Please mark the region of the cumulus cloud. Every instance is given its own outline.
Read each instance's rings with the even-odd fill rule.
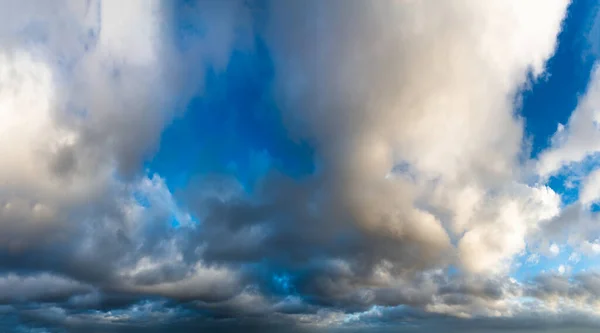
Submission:
[[[560,214],[541,222],[537,233],[530,238],[530,244],[534,249],[537,246],[548,246],[557,245],[556,243],[568,245],[577,252],[571,255],[579,255],[592,256],[600,252],[600,230],[598,226],[598,214],[590,210],[589,205],[584,205],[581,200],[563,208]],[[540,251],[548,256],[555,256],[551,247],[546,250],[540,249]],[[546,245],[551,241],[553,245]]]
[[[282,5],[281,24],[298,24],[291,36],[273,33],[276,58],[280,63],[282,105],[288,109],[292,126],[318,142],[324,177],[360,226],[366,230],[388,230],[399,235],[399,243],[415,239],[429,251],[446,252],[449,244],[447,230],[465,234],[459,241],[459,256],[465,268],[478,272],[497,267],[494,263],[519,252],[529,225],[542,217],[527,216],[512,198],[516,194],[530,197],[547,191],[504,184],[514,177],[521,144],[522,123],[513,116],[512,96],[523,83],[530,68],[535,75],[542,72],[545,59],[552,53],[566,3],[558,1],[545,8],[544,18],[535,29],[525,22],[525,17],[536,21],[543,14],[531,3],[520,5],[498,2],[482,5],[468,2],[451,2],[443,9],[424,2],[371,5],[354,3],[349,8],[339,9],[336,3],[325,5],[310,2],[301,9]],[[409,164],[417,178],[417,185],[398,177],[385,181],[384,176],[398,163]],[[488,212],[485,207],[489,199],[507,204],[507,212]],[[452,216],[446,221],[442,221],[433,210],[444,210]],[[544,211],[555,212],[553,199],[540,199],[549,204]],[[307,17],[322,17],[320,25],[308,24]],[[455,193],[465,193],[470,200],[456,200]],[[497,200],[489,198],[492,191],[499,192]],[[496,16],[497,11],[511,12],[506,16]],[[382,198],[398,198],[393,204]],[[319,84],[302,85],[302,81]]]
[[[594,211],[594,206],[598,200],[599,180],[600,174],[596,167],[598,149],[596,145],[598,133],[597,125],[598,93],[598,67],[593,70],[586,92],[581,96],[577,108],[573,111],[566,125],[559,124],[557,130],[552,137],[550,146],[542,152],[536,162],[538,175],[543,179],[558,175],[564,175],[567,180],[576,179],[578,196],[574,202],[563,208],[559,214],[542,223],[543,237],[547,240],[555,239],[567,243],[583,255],[592,256],[598,253],[598,239],[600,235],[597,226],[598,215]],[[565,183],[565,188],[570,185]]]
[[[9,88],[3,90],[1,102],[4,143],[14,141],[15,145],[3,144],[3,157],[9,162],[2,170],[4,211],[3,224],[7,224],[8,237],[15,247],[34,239],[31,234],[63,229],[71,210],[110,192],[115,184],[111,176],[114,168],[128,169],[133,162],[125,159],[137,159],[157,139],[146,135],[156,131],[161,119],[152,115],[163,112],[160,108],[148,109],[142,103],[159,103],[151,100],[159,91],[158,87],[152,87],[152,80],[133,73],[125,75],[123,80],[133,80],[119,87],[118,71],[132,71],[137,67],[145,72],[155,73],[161,69],[156,62],[153,31],[155,27],[149,7],[124,9],[138,15],[138,10],[148,9],[146,13],[140,12],[138,18],[146,20],[138,35],[118,35],[119,15],[106,3],[89,3],[87,7],[72,1],[56,4],[65,8],[65,13],[55,18],[54,5],[36,7],[34,3],[25,1],[22,5],[3,4],[10,9],[2,14],[10,17],[3,32],[13,32],[1,41],[5,45],[2,50],[2,85]],[[143,55],[129,52],[118,45],[126,41],[132,38]],[[111,122],[129,122],[132,130],[126,130]],[[138,80],[148,81],[146,86],[131,85]],[[131,121],[137,123],[143,113],[146,120],[133,127]],[[132,140],[139,140],[139,144],[126,148]],[[14,34],[21,34],[22,38],[13,41]],[[20,228],[11,233],[9,228],[16,225]],[[72,25],[72,30],[62,25]],[[99,35],[100,25],[104,28]]]
[[[3,1],[0,30],[0,134],[3,165],[0,169],[0,255],[5,271],[57,271],[59,278],[47,273],[23,277],[10,273],[3,281],[3,301],[44,301],[71,296],[69,305],[100,304],[112,293],[121,293],[134,299],[143,295],[164,295],[176,298],[212,298],[228,297],[227,287],[235,277],[216,267],[203,267],[198,256],[183,249],[187,231],[194,235],[192,217],[179,209],[162,178],[145,174],[140,167],[157,146],[162,130],[201,86],[205,65],[223,66],[234,43],[233,30],[237,24],[232,19],[225,30],[218,28],[204,35],[220,41],[223,45],[209,44],[180,49],[177,35],[171,29],[181,14],[192,20],[201,16],[190,7],[176,13],[168,4],[157,1],[133,1],[123,4],[112,1],[57,1],[41,3],[26,1],[18,3]],[[225,6],[216,2],[207,4],[216,11],[212,18],[236,17],[235,9],[240,5],[233,2]],[[183,227],[178,233],[168,224],[174,219]],[[174,280],[182,280],[184,288],[169,285]],[[206,62],[199,66],[191,63],[191,58]],[[198,293],[190,296],[190,288]]]
[[[468,319],[517,318],[538,305],[550,308],[552,299],[579,299],[562,308],[587,315],[581,304],[595,304],[594,274],[573,277],[565,265],[559,275],[543,276],[526,285],[509,277],[514,258],[529,249],[528,241],[562,233],[566,221],[597,200],[598,176],[590,175],[580,193],[581,202],[561,210],[561,196],[544,183],[530,183],[522,121],[516,114],[515,98],[524,86],[544,73],[546,61],[553,53],[569,1],[458,0],[454,1],[202,1],[175,5],[158,1],[67,1],[0,3],[7,10],[0,13],[0,152],[3,162],[0,169],[0,263],[10,273],[0,280],[0,296],[17,322],[80,331],[128,331],[171,328],[182,332],[228,326],[262,329],[264,324],[303,330],[363,322],[396,313],[402,318]],[[270,169],[251,191],[230,175],[201,175],[175,197],[164,178],[142,168],[160,145],[161,132],[182,113],[194,95],[203,93],[205,74],[226,69],[232,51],[253,52],[258,39],[268,49],[274,72],[271,96],[291,137],[308,142],[315,151],[315,172],[299,180]],[[544,178],[596,151],[589,141],[596,89],[594,84],[578,108],[537,162],[536,174]],[[593,252],[595,241],[588,232],[581,254]],[[557,240],[543,248],[555,257],[562,251]],[[532,254],[528,263],[537,264],[540,255]],[[582,239],[569,235],[569,245]]]

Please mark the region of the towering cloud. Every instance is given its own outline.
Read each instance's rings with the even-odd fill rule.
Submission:
[[[268,35],[273,45],[277,68],[280,103],[293,131],[315,141],[325,185],[342,212],[348,212],[366,233],[380,233],[397,236],[396,243],[414,243],[419,262],[449,253],[450,238],[457,239],[460,261],[468,271],[479,272],[497,268],[497,262],[511,257],[523,249],[525,235],[538,220],[552,216],[557,210],[558,198],[546,188],[532,188],[520,183],[519,155],[522,150],[522,122],[514,113],[515,93],[525,84],[528,73],[538,76],[543,72],[545,60],[552,54],[567,2],[537,3],[454,1],[443,4],[424,1],[383,2],[375,4],[358,1],[309,2],[295,5],[274,4],[275,21]]]
[[[428,319],[434,328],[441,322],[484,328],[535,323],[547,313],[564,313],[563,323],[581,315],[583,323],[596,324],[596,273],[582,273],[569,281],[567,265],[557,274],[545,273],[529,282],[513,278],[516,258],[539,247],[550,248],[548,256],[560,257],[564,248],[549,242],[566,241],[571,246],[585,238],[561,239],[566,221],[577,215],[574,230],[595,218],[587,211],[597,200],[598,175],[588,175],[577,203],[562,209],[560,196],[545,181],[564,167],[595,153],[594,82],[566,126],[561,126],[548,149],[531,161],[517,102],[521,91],[544,75],[546,62],[553,54],[569,2],[565,0],[229,1],[170,2],[166,1],[0,1],[0,272],[0,309],[18,325],[60,328],[76,331],[168,330],[275,328],[309,329],[370,325],[375,321]],[[232,173],[185,174],[175,196],[163,175],[155,174],[149,161],[161,146],[161,133],[188,112],[206,112],[195,119],[235,118],[250,110],[207,107],[199,111],[187,106],[216,94],[227,101],[241,98],[215,88],[217,76],[224,72],[228,86],[240,79],[230,68],[235,56],[265,52],[272,74],[260,99],[268,100],[293,140],[307,142],[314,151],[314,172],[298,177],[287,174],[267,150],[260,165],[268,170],[251,189]],[[595,243],[588,237],[579,252],[589,253]],[[198,142],[180,142],[177,149],[193,147]],[[194,170],[177,164],[174,170]]]

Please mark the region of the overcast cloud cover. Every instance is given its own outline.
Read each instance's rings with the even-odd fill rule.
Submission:
[[[600,17],[596,0],[212,0],[190,1],[128,0],[0,0],[0,331],[9,333],[124,332],[596,332],[600,327],[600,72],[595,63],[600,51]]]

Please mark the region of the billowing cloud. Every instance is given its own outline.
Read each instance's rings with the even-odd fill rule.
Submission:
[[[513,189],[510,179],[518,178],[517,158],[522,146],[522,124],[513,114],[513,97],[531,68],[535,76],[543,71],[544,61],[552,52],[567,2],[556,1],[542,10],[530,3],[521,5],[497,2],[481,5],[467,1],[450,3],[443,9],[426,2],[370,5],[356,3],[340,10],[335,2],[327,5],[315,3],[303,4],[301,9],[282,5],[281,23],[295,33],[277,34],[287,30],[277,28],[273,34],[277,58],[281,63],[282,107],[287,110],[293,127],[317,141],[322,165],[322,172],[333,193],[364,229],[396,233],[407,242],[413,239],[426,247],[420,251],[447,253],[450,236],[446,231],[464,235],[459,241],[459,257],[467,269],[480,272],[490,269],[494,262],[510,257],[520,251],[528,226],[545,216],[531,216],[533,222],[527,222],[521,207],[514,207],[514,216],[485,211],[488,193],[501,191],[493,205],[504,200],[509,207],[516,190],[528,197],[543,193],[536,189]],[[385,178],[399,164],[407,164],[416,178],[416,184],[401,177]],[[444,222],[431,210],[443,210],[451,216]],[[496,239],[493,247],[487,247],[492,235],[506,235],[506,239]],[[322,17],[317,25],[309,23],[308,17]],[[535,29],[525,22],[530,20],[540,23]],[[556,199],[540,199],[552,206]],[[548,215],[557,208],[543,207]],[[489,256],[480,260],[472,257],[476,255]],[[498,11],[510,13],[505,16],[497,16]]]
[[[560,191],[544,182],[563,168],[595,154],[594,82],[567,124],[561,127],[541,156],[529,161],[524,125],[515,102],[524,88],[543,77],[547,60],[553,55],[569,0],[491,1],[221,1],[174,2],[160,1],[57,1],[45,3],[0,1],[0,80],[0,303],[0,309],[18,330],[37,329],[102,332],[229,330],[236,331],[358,329],[418,322],[415,331],[427,319],[438,330],[447,320],[456,328],[543,327],[540,318],[555,314],[557,327],[584,317],[581,326],[597,325],[596,273],[572,273],[580,257],[557,264],[559,274],[542,274],[528,281],[512,278],[521,256],[531,267],[574,250],[579,255],[592,255],[600,241],[591,206],[598,201],[598,174],[587,174],[577,202],[563,207]],[[153,153],[164,148],[161,134],[192,112],[205,112],[207,121],[240,117],[239,105],[208,107],[212,93],[227,101],[242,98],[217,85],[222,74],[227,87],[241,80],[231,60],[252,53],[266,54],[265,83],[258,98],[275,111],[288,138],[311,145],[314,170],[300,177],[286,173],[276,154],[261,153],[255,187],[236,177],[236,163],[194,174],[195,166],[171,166],[182,174],[175,185],[152,168]],[[222,140],[244,140],[244,130],[222,130]],[[200,144],[180,141],[177,150]]]

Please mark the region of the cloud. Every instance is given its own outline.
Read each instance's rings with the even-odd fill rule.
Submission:
[[[168,5],[157,1],[133,1],[122,7],[113,1],[58,1],[40,5],[29,0],[16,4],[3,2],[2,24],[0,28],[0,86],[0,130],[3,142],[0,153],[6,162],[0,169],[0,228],[0,252],[8,269],[54,270],[77,280],[123,288],[125,272],[149,255],[162,272],[145,272],[145,277],[125,277],[147,282],[153,273],[166,281],[171,275],[188,276],[196,263],[176,264],[157,257],[156,253],[168,247],[167,220],[173,215],[181,223],[191,223],[191,217],[178,210],[162,178],[147,178],[141,167],[157,146],[163,129],[201,86],[192,82],[203,79],[204,64],[200,67],[190,63],[191,56],[209,63],[226,61],[233,44],[233,32],[216,29],[205,34],[209,38],[218,38],[224,45],[181,50],[177,46],[177,35],[171,30],[179,14],[192,18],[199,15],[189,8],[178,14]],[[222,18],[234,14],[232,3],[226,6],[211,4]],[[152,203],[152,208],[137,200],[140,195]]]
[[[538,276],[534,284],[527,287],[526,293],[542,300],[551,300],[548,305],[558,307],[562,306],[565,307],[572,306],[592,312],[596,311],[593,307],[598,301],[598,277],[598,273],[594,272],[590,272],[573,275],[567,275],[559,272],[559,276],[550,274]],[[592,308],[588,307],[592,304]]]
[[[559,124],[558,128],[552,139],[552,146],[541,154],[537,166],[537,171],[541,176],[546,177],[556,173],[561,169],[583,161],[587,158],[594,158],[594,156],[599,149],[597,145],[598,140],[597,115],[598,104],[600,103],[599,98],[598,69],[596,68],[593,73],[586,93],[580,100],[576,110],[571,115],[566,125]],[[596,199],[588,192],[583,192],[583,199],[587,201]],[[590,188],[583,191],[593,191]],[[591,183],[586,186],[593,186]],[[587,180],[593,182],[593,179]]]
[[[316,142],[323,175],[330,186],[333,195],[352,214],[356,224],[368,232],[382,231],[399,234],[398,242],[432,243],[417,251],[447,252],[450,236],[446,229],[465,234],[460,241],[458,255],[464,267],[475,272],[490,270],[493,262],[511,257],[522,249],[522,240],[528,230],[522,217],[482,216],[462,216],[444,221],[415,203],[422,202],[434,209],[449,211],[450,215],[478,212],[487,204],[486,193],[508,191],[506,201],[509,206],[513,189],[504,187],[507,180],[516,177],[517,160],[521,145],[522,123],[513,116],[512,97],[524,82],[529,69],[536,75],[543,71],[544,61],[552,52],[566,3],[558,1],[547,7],[544,19],[533,3],[521,4],[493,2],[486,6],[467,1],[447,4],[445,8],[417,2],[371,5],[355,3],[341,10],[336,2],[329,4],[308,3],[300,8],[282,5],[275,9],[282,25],[292,28],[293,33],[281,35],[282,29],[273,29],[274,53],[279,70],[281,103],[294,130]],[[410,165],[418,180],[416,185],[401,179],[385,180],[384,176],[401,162]],[[456,193],[470,191],[471,201],[454,201]],[[492,235],[507,235],[491,248],[486,248]],[[536,29],[525,23],[525,16],[540,23]],[[496,11],[506,11],[512,13],[499,20]],[[307,17],[317,17],[318,25],[307,24]],[[391,204],[382,198],[399,198]],[[489,225],[474,222],[488,219]],[[301,82],[314,82],[319,84],[306,85]],[[402,22],[390,25],[383,22]]]
[[[557,215],[540,223],[539,231],[530,238],[530,242],[533,247],[540,246],[549,242],[555,242],[567,244],[572,248],[580,255],[591,256],[599,253],[600,247],[598,244],[600,237],[600,230],[598,227],[598,214],[590,210],[589,205],[583,205],[581,200],[564,207],[561,212]],[[549,248],[548,255],[553,255]]]
[[[25,1],[18,4],[4,2],[0,30],[0,135],[2,139],[0,154],[5,162],[0,169],[0,255],[3,269],[9,272],[0,285],[4,285],[0,298],[7,303],[60,302],[55,309],[64,314],[64,308],[85,308],[118,307],[145,297],[167,296],[176,299],[220,300],[238,292],[235,274],[224,268],[204,266],[198,256],[183,246],[194,232],[194,222],[191,216],[179,208],[162,178],[146,174],[141,168],[157,147],[162,131],[174,116],[178,115],[194,93],[201,91],[205,68],[213,62],[221,65],[228,59],[234,40],[229,22],[226,31],[213,30],[203,35],[220,40],[224,45],[207,44],[184,49],[178,49],[178,36],[171,30],[179,14],[195,20],[200,14],[188,8],[182,14],[161,1],[132,1],[122,6],[113,1],[56,1],[46,4]],[[210,6],[223,18],[233,14],[233,2],[226,6],[215,2]],[[179,231],[172,229],[170,220],[176,220],[181,227]],[[190,60],[199,59],[205,62],[199,67]],[[35,272],[25,277],[14,272]]]
[[[506,273],[514,256],[524,250],[526,238],[538,229],[540,222],[559,214],[560,197],[548,187],[522,183],[518,159],[522,148],[522,123],[513,116],[513,96],[526,81],[529,69],[537,76],[543,71],[544,62],[551,53],[567,2],[552,3],[542,29],[527,30],[531,26],[512,24],[538,14],[537,9],[495,2],[489,8],[470,2],[453,3],[442,9],[429,7],[426,3],[370,4],[305,2],[302,6],[275,3],[272,16],[275,23],[267,28],[266,39],[272,48],[276,69],[276,95],[288,126],[295,137],[310,141],[316,148],[317,170],[312,179],[300,183],[275,174],[268,175],[249,200],[242,194],[226,200],[196,203],[196,212],[204,217],[201,236],[207,260],[222,263],[269,263],[267,272],[288,274],[295,291],[319,305],[355,310],[379,304],[409,304],[438,312],[461,316],[479,307],[487,315],[500,311],[490,304],[459,294],[447,296],[448,302],[467,302],[468,306],[448,305],[444,301],[434,302],[437,286],[419,273],[457,263],[468,274]],[[497,19],[491,8],[515,12],[514,22],[485,23]],[[264,285],[269,289],[269,280],[258,274]],[[404,165],[409,176],[394,167]],[[235,247],[230,246],[226,239],[235,238]],[[496,60],[495,54],[510,55]],[[478,14],[471,17],[466,7]],[[508,303],[502,310],[510,312]]]
[[[530,265],[537,265],[539,262],[540,257],[539,254],[534,254],[536,253],[532,254],[527,258],[526,263]]]
[[[0,263],[9,273],[0,282],[0,295],[18,324],[89,332],[233,330],[290,327],[302,332],[357,323],[410,321],[460,324],[469,319],[483,327],[541,325],[534,306],[550,311],[554,299],[573,298],[572,304],[554,307],[565,313],[564,321],[594,314],[579,305],[595,304],[594,275],[577,275],[572,282],[566,265],[559,276],[542,276],[526,285],[509,277],[516,256],[525,252],[536,237],[560,234],[572,215],[580,216],[582,206],[595,202],[596,179],[591,175],[581,193],[582,202],[561,210],[561,196],[546,185],[529,182],[522,121],[516,114],[514,99],[524,86],[543,75],[546,61],[553,53],[568,1],[417,1],[373,2],[346,0],[287,2],[202,1],[177,5],[156,1],[130,1],[124,5],[106,1],[7,4],[0,18],[0,140],[3,163],[0,167]],[[230,174],[202,174],[175,195],[163,177],[142,169],[160,145],[162,131],[184,111],[193,97],[203,96],[205,75],[226,70],[232,51],[254,52],[260,41],[268,51],[274,75],[270,93],[291,137],[308,142],[315,151],[315,172],[298,179],[269,168],[251,190]],[[582,144],[594,100],[594,85],[566,127],[554,137],[556,144],[541,155],[536,172],[543,177],[554,173],[563,165],[584,158],[594,147]],[[560,253],[559,242],[545,247],[554,257]]]
[[[598,323],[594,308],[598,300],[596,272],[572,276],[560,275],[542,275],[527,284],[521,284],[513,280],[477,280],[448,279],[439,285],[438,295],[425,310],[407,306],[376,306],[350,314],[333,309],[290,314],[269,312],[281,307],[272,308],[254,291],[248,290],[224,303],[198,304],[198,308],[161,300],[147,300],[135,302],[121,308],[88,312],[56,306],[41,306],[33,308],[20,308],[15,312],[29,323],[51,328],[63,327],[76,331],[94,330],[116,332],[159,331],[166,328],[172,329],[176,332],[189,332],[199,328],[223,331],[233,331],[244,328],[275,332],[286,326],[300,332],[314,332],[326,327],[336,326],[341,331],[369,331],[376,327],[385,331],[403,329],[416,332],[426,329],[438,330],[444,327],[457,332],[468,328],[487,332],[495,329],[532,331],[536,329],[557,330],[564,327],[573,330],[595,327]],[[264,314],[269,314],[268,321],[263,318]]]
[[[7,304],[18,302],[33,301],[40,301],[47,302],[55,300],[63,300],[80,295],[90,293],[93,291],[92,287],[84,285],[76,281],[46,273],[30,276],[21,276],[11,273],[0,277],[0,302]]]
[[[584,181],[583,185],[580,191],[579,197],[579,201],[584,205],[589,205],[595,202],[599,199],[598,194],[600,191],[600,170],[596,170],[589,174]]]

